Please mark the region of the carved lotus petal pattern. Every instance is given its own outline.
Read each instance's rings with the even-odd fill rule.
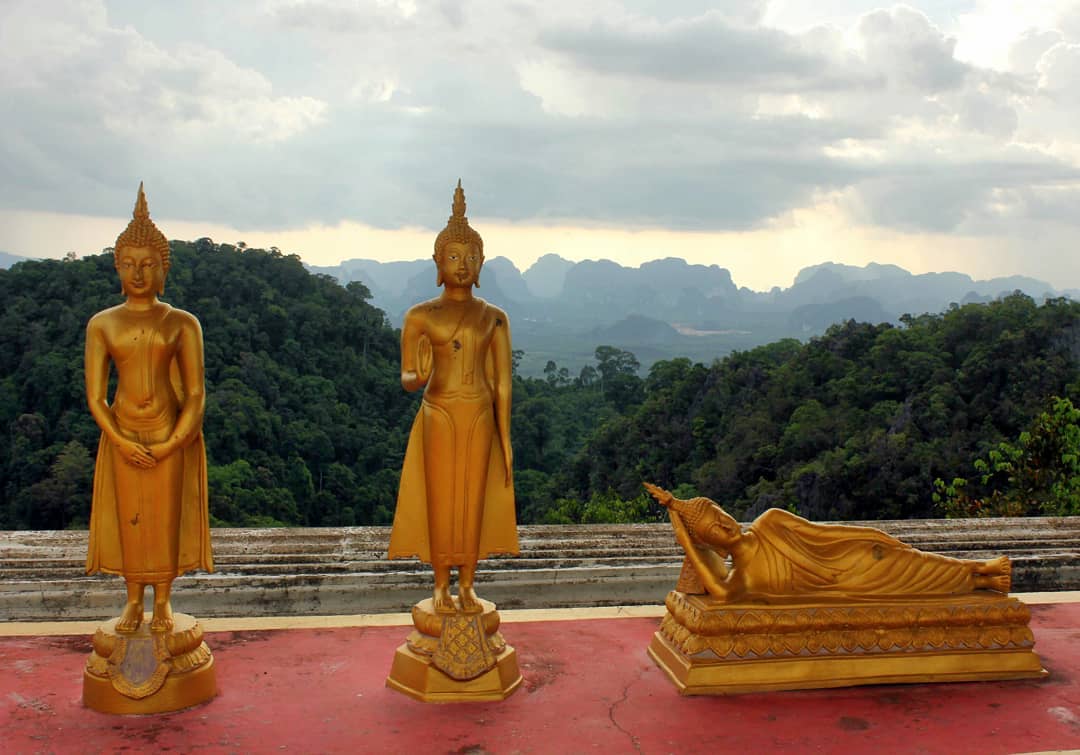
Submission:
[[[769,636],[760,634],[758,635],[754,635],[749,638],[749,644],[750,648],[756,655],[761,656],[765,654],[770,648],[771,644]]]
[[[800,653],[805,645],[804,636],[794,633],[782,635],[782,646],[788,653],[796,655]]]
[[[822,633],[820,641],[822,646],[830,652],[836,652],[841,646],[841,632],[837,630],[833,630]]]

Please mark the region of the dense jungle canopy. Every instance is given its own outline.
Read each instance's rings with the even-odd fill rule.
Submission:
[[[659,518],[660,512],[641,495],[641,480],[711,497],[743,517],[777,505],[816,519],[939,517],[934,483],[974,474],[976,461],[1037,425],[1050,409],[1067,418],[1058,455],[1072,459],[1067,410],[1054,399],[1080,396],[1080,303],[1055,298],[1042,304],[1019,293],[988,304],[972,304],[891,324],[841,323],[806,344],[787,339],[704,365],[680,358],[656,363],[643,378],[633,353],[598,345],[595,364],[574,375],[550,362],[543,378],[514,377],[513,435],[519,519],[524,523],[639,521]],[[296,256],[200,241],[172,243],[172,265],[164,299],[200,318],[205,337],[207,401],[204,429],[208,449],[211,514],[215,525],[244,526],[387,524],[392,520],[400,464],[419,397],[402,392],[398,375],[398,337],[363,285],[310,274]],[[93,466],[99,432],[85,406],[82,353],[85,324],[91,315],[120,301],[111,252],[77,259],[22,262],[0,273],[0,529],[84,527],[88,523]],[[1068,473],[1054,513],[1070,513]],[[978,497],[978,478],[964,494]]]

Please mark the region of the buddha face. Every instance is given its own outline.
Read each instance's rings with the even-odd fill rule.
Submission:
[[[478,249],[471,243],[449,242],[444,247],[441,255],[436,260],[441,278],[444,284],[453,287],[471,287],[477,283],[483,262],[483,258]]]
[[[716,506],[710,506],[696,523],[693,534],[701,541],[711,546],[727,550],[737,543],[742,536],[741,527],[731,516]]]
[[[143,298],[152,296],[163,291],[165,274],[160,255],[149,248],[150,247],[124,247],[118,252],[116,265],[123,292],[128,296]]]

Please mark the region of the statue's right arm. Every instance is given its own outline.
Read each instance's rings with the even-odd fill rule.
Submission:
[[[669,511],[669,516],[671,520],[676,538],[686,555],[694,565],[702,584],[710,595],[719,600],[726,600],[730,595],[731,591],[727,583],[730,578],[730,573],[719,574],[715,573],[707,562],[701,555],[677,513]]]
[[[406,313],[402,329],[401,344],[401,384],[406,391],[413,392],[422,388],[426,385],[430,376],[430,358],[427,364],[423,364],[420,355],[420,345],[424,330],[421,316],[414,307]]]
[[[91,413],[101,430],[120,451],[129,464],[143,468],[150,468],[156,465],[156,461],[146,447],[123,436],[107,403],[109,368],[109,356],[106,343],[104,325],[96,316],[88,324],[86,334],[84,358],[86,391],[88,406]]]

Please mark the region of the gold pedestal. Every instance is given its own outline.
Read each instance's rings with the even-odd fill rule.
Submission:
[[[834,603],[742,604],[719,603],[710,597],[671,592],[666,601],[668,610],[647,651],[684,695],[725,694],[882,684],[1041,678],[1047,674],[1033,648],[1029,609],[1020,600],[993,593],[908,600]]]
[[[493,603],[481,599],[482,613],[435,613],[431,599],[425,599],[413,607],[412,614],[415,628],[405,643],[397,648],[386,686],[423,702],[500,701],[513,694],[522,683],[515,650],[507,644],[498,631],[500,620]]]
[[[212,654],[203,640],[202,626],[192,617],[185,614],[174,614],[174,629],[168,632],[153,632],[149,630],[150,616],[146,615],[138,630],[132,633],[116,632],[117,619],[113,619],[100,626],[93,637],[93,650],[84,670],[83,702],[86,706],[100,712],[116,714],[145,714],[169,712],[193,706],[211,699],[217,694],[216,675]]]

